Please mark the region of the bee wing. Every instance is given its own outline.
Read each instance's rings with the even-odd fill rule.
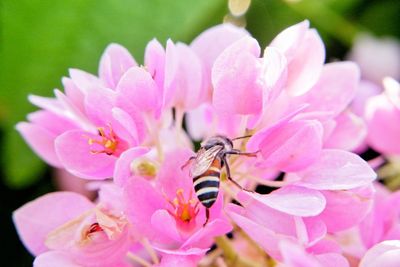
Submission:
[[[196,162],[192,165],[191,172],[192,177],[195,177],[200,175],[207,171],[210,166],[219,152],[223,149],[223,146],[219,145],[217,145],[207,150],[203,148],[198,151],[195,161]]]

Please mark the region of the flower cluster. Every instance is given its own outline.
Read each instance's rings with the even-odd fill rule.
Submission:
[[[369,129],[368,142],[385,153],[400,154],[398,143],[399,127],[391,122],[400,118],[399,86],[394,80],[389,82],[387,93],[367,101],[366,120],[352,109],[360,84],[360,72],[356,64],[349,62],[325,63],[325,49],[319,34],[305,21],[283,30],[262,52],[257,41],[244,30],[227,24],[215,26],[202,33],[189,45],[167,41],[165,48],[155,39],[146,46],[144,65],[139,65],[126,49],[116,44],[109,45],[101,58],[98,76],[75,69],[69,70],[70,77],[63,79],[64,92],[55,89],[55,99],[30,95],[29,100],[41,109],[28,115],[28,122],[18,123],[17,129],[36,153],[52,166],[63,169],[80,178],[91,180],[90,184],[99,194],[94,202],[74,192],[53,192],[28,203],[14,212],[13,218],[21,240],[35,257],[34,266],[211,266],[225,263],[234,266],[253,266],[258,263],[292,267],[299,266],[349,266],[360,261],[362,266],[381,266],[393,259],[400,261],[400,244],[380,241],[400,238],[399,208],[399,195],[390,193],[374,181],[377,177],[372,167],[353,151],[364,144]],[[393,130],[387,139],[382,139],[385,129]]]

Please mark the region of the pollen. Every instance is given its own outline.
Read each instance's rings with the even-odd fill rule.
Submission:
[[[148,159],[144,158],[139,158],[134,160],[133,160],[130,165],[131,172],[136,175],[137,175],[150,179],[154,179],[157,174],[158,167],[156,163]]]
[[[93,149],[89,151],[93,154],[97,154],[104,153],[108,155],[114,155],[118,147],[118,142],[117,137],[111,127],[109,124],[107,128],[102,127],[98,127],[98,133],[99,137],[95,139],[96,138],[88,138],[88,144],[92,146],[97,145],[102,147],[103,149],[98,150],[94,149]]]

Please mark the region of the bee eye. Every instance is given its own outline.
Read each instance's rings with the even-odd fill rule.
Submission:
[[[209,145],[205,145],[204,148],[207,150],[213,147],[215,145],[211,144],[207,144]]]

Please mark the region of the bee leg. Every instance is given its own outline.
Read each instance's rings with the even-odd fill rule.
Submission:
[[[228,163],[225,157],[224,156],[222,160],[225,166],[227,174],[227,178],[236,186],[240,189],[248,192],[254,192],[249,190],[248,190],[244,188],[237,182],[231,177],[230,168]]]
[[[190,163],[190,162],[196,158],[195,156],[191,156],[186,162],[185,164],[181,166],[181,170],[182,170],[187,167]]]
[[[206,220],[204,224],[203,223],[203,227],[205,227],[209,220],[210,213],[209,212],[209,208],[206,208]]]
[[[260,151],[252,152],[243,152],[239,150],[235,149],[233,149],[233,150],[225,152],[225,154],[238,155],[240,155],[250,157],[257,157],[257,153]]]

